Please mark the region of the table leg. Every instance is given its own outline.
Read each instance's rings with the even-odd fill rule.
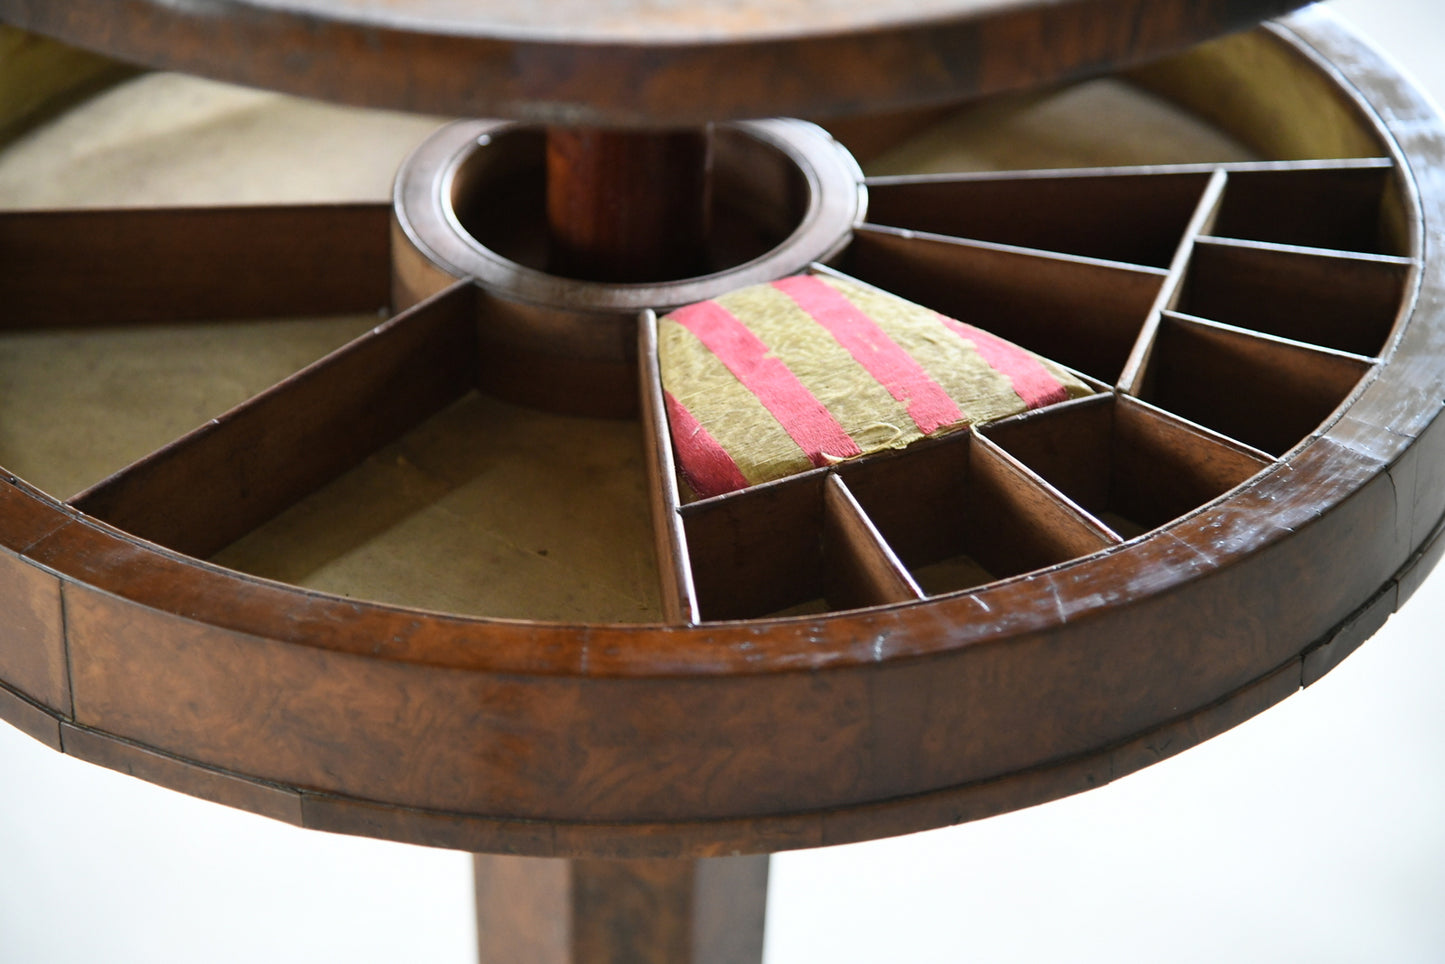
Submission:
[[[482,964],[755,964],[761,962],[769,859],[767,855],[681,860],[578,860],[478,855],[474,856],[480,960]]]

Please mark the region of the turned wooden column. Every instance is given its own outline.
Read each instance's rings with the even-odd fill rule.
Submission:
[[[479,855],[474,857],[480,963],[489,964],[760,964],[762,949],[769,859],[766,855],[685,860],[577,860]]]
[[[767,855],[702,859],[551,859],[477,854],[474,858],[480,962],[489,964],[760,964],[762,953],[769,859]],[[551,273],[572,278],[613,283],[658,282],[706,273],[711,206],[711,136],[706,127],[653,132],[551,127],[547,133],[547,209]]]
[[[707,127],[664,131],[629,131],[588,128],[550,128],[547,133],[547,205],[553,273],[571,278],[622,283],[673,280],[707,272],[706,247],[710,216],[711,137]]]

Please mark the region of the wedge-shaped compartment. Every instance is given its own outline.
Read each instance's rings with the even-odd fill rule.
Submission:
[[[77,495],[74,506],[136,535],[193,555],[206,556],[223,548],[463,394],[475,381],[475,304],[472,289],[459,284],[361,336],[318,361]]]
[[[1379,355],[1396,321],[1413,262],[1402,258],[1350,254],[1217,238],[1197,239],[1177,307],[1180,312],[1297,341],[1368,357]]]
[[[752,618],[772,614],[795,614],[853,608],[920,598],[919,591],[842,481],[827,471],[816,471],[684,506],[681,512],[698,611],[703,620]]]
[[[1385,157],[1273,165],[1256,169],[1230,169],[1228,186],[1214,231],[1219,236],[1310,247],[1389,255],[1402,254],[1405,244],[1387,201],[1391,194],[1392,163]]]
[[[1131,266],[992,244],[879,228],[858,230],[843,268],[854,277],[978,327],[1111,385],[1120,375],[1166,276],[1164,270]]]
[[[1084,399],[995,423],[981,433],[1120,536],[1128,539],[1171,521],[1215,499],[1271,464],[1268,456],[1173,417],[1127,396],[1110,395]]]
[[[970,588],[1093,553],[1115,542],[1111,534],[993,445],[966,432],[918,444],[906,450],[841,467],[838,471],[864,511],[924,592],[931,595]]]
[[[868,179],[870,224],[874,224],[1120,262],[1167,268],[1211,175],[1207,168],[1042,171],[882,177]]]
[[[1371,359],[1167,312],[1162,316],[1143,381],[1143,397],[1168,411],[1272,455],[1279,456],[1316,431],[1372,368]]]

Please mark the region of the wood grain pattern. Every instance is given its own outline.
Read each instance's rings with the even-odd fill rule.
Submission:
[[[300,798],[302,825],[484,850],[568,856],[675,857],[823,845],[968,820],[1098,785],[1260,711],[1354,643],[1426,563],[1445,507],[1445,265],[1421,260],[1416,301],[1377,364],[1350,389],[1349,408],[1279,462],[1119,393],[1001,425],[988,438],[1082,504],[1097,498],[1150,518],[1181,511],[1120,488],[1120,479],[1147,477],[1190,494],[1180,515],[1158,531],[1095,555],[916,603],[842,613],[733,620],[822,590],[823,472],[684,508],[689,546],[713,561],[697,564],[704,621],[694,626],[567,625],[440,615],[305,592],[220,570],[134,537],[0,477],[0,543],[11,556],[63,583],[74,711],[4,694],[0,712],[60,720],[162,758],[219,798],[254,808],[253,785]],[[1436,162],[1440,129],[1428,107],[1347,38],[1305,21],[1310,44],[1349,62],[1390,124],[1403,174],[1420,189],[1398,212],[1415,254],[1435,250],[1445,221],[1445,174]],[[1028,439],[1054,418],[1058,432],[1107,433],[1107,454],[1062,481],[1041,470],[1047,442]],[[1150,274],[1027,254],[1020,266],[1061,265],[1087,299]],[[1303,358],[1312,350],[1176,317],[1160,330],[1203,332],[1191,345],[1269,345]],[[1133,300],[1114,317],[1127,342],[1140,330]],[[843,477],[874,521],[861,468]],[[937,475],[973,443],[945,442],[936,469]],[[1023,292],[1029,270],[1005,267],[1004,274]],[[1228,497],[1203,506],[1204,490],[1222,486]]]
[[[40,703],[55,707],[69,707],[69,683],[65,649],[63,613],[59,579],[9,552],[0,551],[0,678],[15,689]]]
[[[474,858],[481,962],[534,961],[545,964],[755,964],[761,960],[768,867],[767,856],[731,857],[696,860],[568,860],[479,855]]]
[[[0,298],[6,307],[0,327],[82,326],[349,313],[379,310],[388,304],[388,206],[379,204],[0,212]]]
[[[711,137],[708,128],[664,131],[628,132],[553,127],[548,130],[546,200],[552,273],[567,277],[622,283],[669,280],[707,273],[706,253],[711,215]]]
[[[1386,255],[1399,255],[1398,242],[1383,217],[1391,175],[1390,159],[1378,157],[1289,164],[1251,169],[1245,166],[1230,167],[1230,186],[1213,232],[1220,237]]]
[[[615,34],[628,19],[589,15],[548,19],[545,30],[515,30],[497,24],[497,11],[516,7],[409,4],[361,7],[338,0],[306,4],[191,0],[179,5],[168,0],[0,0],[0,20],[85,47],[101,47],[128,61],[338,101],[457,116],[522,118],[535,121],[600,126],[679,126],[742,117],[815,116],[920,106],[1048,84],[1163,55],[1297,8],[1300,0],[1085,0],[1065,5],[1033,0],[981,4],[971,0],[945,0],[920,20],[916,6],[895,1],[889,8],[857,7],[836,27],[824,27],[814,4],[758,4],[715,25],[689,21],[689,7],[671,31],[656,27]]]

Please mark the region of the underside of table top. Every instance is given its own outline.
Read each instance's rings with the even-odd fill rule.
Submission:
[[[621,0],[518,4],[487,0],[0,0],[0,20],[138,63],[335,101],[415,111],[600,126],[673,126],[772,115],[821,117],[935,104],[1045,85],[1151,59],[1297,8],[1301,0],[884,0],[834,0],[742,3]]]

